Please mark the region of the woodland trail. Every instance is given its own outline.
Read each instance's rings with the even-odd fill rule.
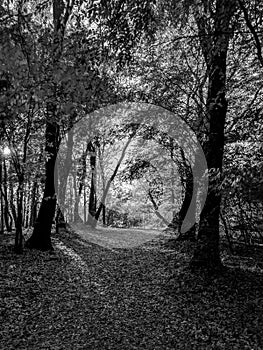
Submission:
[[[91,242],[93,232],[89,233],[89,240],[83,239],[80,232],[69,231],[53,236],[55,251],[51,253],[25,250],[23,255],[16,256],[10,247],[0,246],[0,279],[0,295],[2,302],[0,306],[1,327],[0,332],[0,349],[34,350],[38,349],[71,350],[121,350],[144,349],[148,350],[201,349],[263,349],[263,320],[262,316],[263,306],[262,292],[263,276],[257,273],[238,269],[228,269],[224,275],[211,277],[193,274],[188,270],[187,265],[191,256],[192,247],[186,243],[178,243],[175,249],[169,249],[161,237],[130,248],[112,248],[112,240],[107,247]],[[116,236],[113,229],[104,234],[109,239]]]
[[[83,240],[99,245],[108,249],[128,249],[137,247],[149,242],[153,241],[157,241],[165,237],[170,237],[170,235],[164,233],[160,230],[152,229],[121,228],[117,228],[105,227],[100,226],[95,229],[83,224],[70,224],[70,226],[74,231],[74,232],[78,233]]]

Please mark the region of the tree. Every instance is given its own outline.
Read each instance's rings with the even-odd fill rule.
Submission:
[[[61,0],[57,1],[53,1],[53,25],[54,27],[52,49],[52,60],[51,79],[53,80],[54,84],[50,91],[53,95],[46,107],[46,130],[45,137],[46,143],[45,150],[47,158],[45,165],[45,187],[43,197],[37,219],[34,226],[34,230],[32,235],[27,242],[27,247],[31,248],[35,248],[43,250],[51,250],[53,249],[51,241],[51,229],[56,207],[56,198],[54,182],[55,182],[55,164],[60,140],[59,137],[59,116],[58,93],[58,87],[56,83],[56,76],[60,68],[59,63],[63,49],[63,45],[66,27],[74,5],[74,1],[69,0],[65,3]]]
[[[94,218],[96,214],[96,151],[95,144],[90,141],[89,142],[87,148],[87,150],[89,153],[90,160],[91,176],[90,190],[89,201],[89,208],[88,213],[89,211],[87,223],[88,224],[92,225],[93,223]]]
[[[231,21],[236,9],[235,1],[221,0],[223,1],[216,0],[214,11],[208,8],[205,1],[202,2],[202,7],[195,10],[195,18],[198,30],[201,47],[208,71],[207,112],[209,127],[208,142],[205,146],[209,175],[209,187],[208,194],[205,205],[201,214],[198,235],[198,242],[191,263],[192,268],[203,268],[213,271],[221,269],[221,263],[219,249],[219,221],[221,196],[220,189],[222,173],[222,167],[224,144],[224,131],[227,111],[226,90],[226,81],[227,55],[229,42],[231,31]]]
[[[110,177],[106,184],[105,188],[103,192],[101,200],[97,210],[94,216],[94,219],[92,223],[91,221],[91,225],[95,228],[100,217],[102,211],[105,204],[106,198],[110,188],[110,186],[117,174],[121,164],[125,156],[126,151],[135,136],[140,125],[138,124],[131,124],[126,126],[128,130],[126,130],[129,134],[128,139],[125,144],[122,150],[119,158],[113,172]]]
[[[78,107],[85,105],[85,113],[90,112],[98,107],[98,101],[105,103],[104,97],[105,91],[102,80],[98,78],[101,74],[98,68],[105,61],[105,57],[110,58],[118,52],[116,61],[118,66],[123,65],[129,58],[129,54],[134,44],[140,38],[140,32],[146,29],[149,17],[143,17],[136,7],[130,6],[129,2],[125,3],[120,2],[107,4],[103,1],[80,2],[78,5],[74,0],[60,1],[53,1],[53,33],[50,65],[48,69],[50,75],[48,80],[49,92],[53,97],[48,100],[46,106],[46,153],[48,157],[46,162],[45,187],[43,198],[33,233],[27,243],[28,247],[46,250],[52,249],[50,234],[56,203],[54,183],[54,176],[55,162],[60,140],[60,132],[61,115],[63,111],[61,100],[67,92],[68,103],[64,103],[64,108],[68,111],[76,108],[69,99],[75,94],[79,95]],[[68,64],[66,72],[61,65],[63,57]],[[149,7],[149,2],[145,1],[143,7],[146,11]],[[81,82],[85,85],[89,82],[89,87],[85,86],[83,95],[83,86],[80,90]],[[109,49],[100,42],[107,41]],[[71,83],[75,84],[73,89],[68,87]],[[71,64],[75,57],[75,66]],[[67,24],[70,29],[66,34]],[[90,101],[83,103],[83,98]],[[90,49],[90,45],[98,47]],[[142,4],[137,2],[140,9]],[[115,48],[118,41],[119,48]],[[79,7],[73,7],[76,3]],[[62,56],[66,52],[68,56]],[[69,44],[66,49],[65,44]],[[90,98],[93,94],[95,98]],[[77,37],[77,45],[75,43]]]

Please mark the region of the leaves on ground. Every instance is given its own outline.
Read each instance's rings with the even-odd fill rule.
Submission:
[[[179,242],[174,250],[168,248],[164,240],[150,242],[137,248],[110,250],[83,239],[74,232],[54,237],[55,254],[24,250],[24,255],[15,255],[10,246],[1,246],[0,270],[1,320],[0,345],[1,349],[118,349],[262,349],[263,311],[263,274],[234,268],[228,269],[220,276],[193,275],[187,268],[192,247],[189,243]]]

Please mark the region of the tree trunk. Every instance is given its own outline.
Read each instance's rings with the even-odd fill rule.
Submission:
[[[38,187],[37,180],[35,180],[32,187],[31,200],[30,217],[30,224],[31,228],[33,226],[37,216],[37,198],[36,200],[37,194],[37,189]]]
[[[73,219],[74,223],[82,223],[82,220],[79,214],[79,207],[81,192],[77,187],[77,181],[76,174],[74,174],[74,199],[73,215]]]
[[[195,240],[195,236],[196,224],[192,225],[189,230],[183,233],[182,230],[182,226],[192,199],[193,195],[194,195],[193,191],[194,185],[193,180],[193,174],[191,168],[188,166],[186,170],[186,183],[185,194],[183,202],[181,208],[179,212],[178,223],[179,236],[178,238],[182,240]],[[195,217],[191,219],[195,221]]]
[[[104,193],[106,185],[104,170],[102,155],[102,152],[99,144],[98,151],[98,157],[101,171],[102,185],[102,189],[103,193]],[[106,214],[106,206],[104,205],[102,209],[102,222],[105,227],[107,225]]]
[[[119,160],[115,168],[113,173],[107,183],[104,191],[102,197],[100,204],[97,210],[94,218],[91,222],[90,224],[94,227],[96,227],[98,221],[101,213],[105,205],[106,198],[111,184],[118,172],[120,166],[125,156],[126,151],[133,138],[136,134],[136,130],[137,132],[136,128],[129,137],[129,138],[123,149]]]
[[[80,160],[81,160],[81,169],[78,190],[77,187],[76,178],[75,181],[75,187],[74,185],[75,190],[75,194],[74,213],[74,222],[77,223],[83,222],[83,221],[79,214],[79,207],[80,199],[82,194],[82,190],[86,191],[85,188],[85,181],[87,172],[86,159],[89,151],[90,152],[91,152],[90,148],[92,144],[91,142],[88,142],[85,150],[83,150],[83,153]],[[92,148],[94,154],[91,155],[91,166],[92,174],[95,173],[96,162],[95,147],[94,149]],[[86,193],[84,193],[84,208],[86,208],[86,203],[85,205],[86,197]],[[94,201],[96,206],[96,195]],[[84,223],[86,223],[86,218],[84,218]],[[92,181],[91,188],[93,183]]]
[[[86,202],[87,204],[86,191],[86,184],[84,180],[83,187],[83,195],[84,199],[83,197],[84,204],[83,208],[84,212],[84,223],[86,223],[87,219],[87,207]]]
[[[15,240],[15,244],[14,249],[17,254],[21,254],[23,250],[24,237],[23,236],[23,228],[22,230],[23,224],[23,197],[24,191],[23,187],[24,179],[22,175],[19,181],[17,193],[17,213],[15,223],[16,229]]]
[[[221,269],[222,265],[220,257],[219,244],[219,220],[221,195],[220,190],[222,166],[224,142],[224,129],[227,110],[227,102],[225,97],[226,85],[226,62],[230,31],[230,21],[234,12],[233,2],[228,0],[217,0],[215,17],[214,32],[209,32],[206,27],[205,19],[197,16],[196,17],[203,52],[207,65],[209,77],[208,85],[207,108],[207,113],[209,121],[209,132],[208,147],[205,149],[209,174],[208,195],[200,219],[197,245],[190,265],[192,269],[201,268],[213,272]],[[214,34],[207,39],[204,37],[204,33]]]
[[[2,164],[1,151],[0,153],[0,183],[1,189],[0,198],[0,202],[1,218],[1,226],[0,233],[3,234],[4,232],[4,200],[2,190]]]
[[[52,60],[50,86],[50,90],[53,94],[52,99],[48,101],[46,107],[47,115],[46,117],[45,150],[47,158],[45,165],[45,186],[44,193],[37,219],[34,228],[32,236],[28,240],[26,245],[30,248],[33,248],[41,250],[51,250],[53,249],[51,241],[51,230],[56,208],[55,179],[55,165],[59,143],[59,118],[58,107],[57,88],[56,75],[59,68],[59,64],[63,49],[63,42],[67,23],[72,11],[74,1],[53,0],[52,4],[53,14],[53,22],[54,30],[53,35]]]
[[[95,182],[95,178],[94,171],[92,171],[91,178],[90,195],[89,194],[88,219],[87,224],[93,224],[94,219],[96,214],[96,197]]]
[[[102,218],[103,226],[106,226],[106,207],[104,204],[102,211]]]
[[[185,157],[183,150],[181,148],[181,155],[180,166],[181,170],[179,169],[181,180],[182,185],[184,185],[185,189],[184,198],[179,212],[174,214],[173,218],[171,223],[169,223],[168,228],[164,231],[171,232],[177,234],[177,239],[184,240],[194,240],[195,238],[196,225],[194,225],[187,231],[183,233],[182,230],[182,226],[192,199],[193,195],[194,183],[193,174],[192,170]],[[195,217],[191,219],[195,221]]]
[[[67,134],[68,137],[67,142],[67,148],[66,157],[64,162],[62,166],[59,166],[59,170],[61,170],[58,175],[58,204],[56,216],[56,233],[59,233],[60,229],[65,230],[66,228],[66,221],[64,216],[65,208],[65,204],[67,184],[70,171],[72,164],[72,157],[74,142],[74,135],[73,122],[75,115],[73,115],[69,121],[69,131]]]
[[[87,224],[89,225],[93,225],[94,220],[96,213],[96,151],[95,147],[92,142],[89,142],[87,149],[90,154],[90,158],[91,176],[90,192],[89,196],[88,217]]]
[[[52,224],[55,213],[56,206],[55,185],[55,163],[57,154],[58,144],[58,136],[59,128],[55,116],[55,107],[52,103],[48,109],[51,115],[47,117],[46,128],[46,147],[45,151],[48,156],[45,166],[45,177],[46,175],[44,194],[40,207],[36,222],[35,223],[33,233],[29,239],[26,244],[27,247],[42,250],[51,250],[53,249],[51,241],[51,232]]]
[[[155,215],[166,225],[169,225],[169,223],[163,216],[159,211],[158,205],[157,204],[152,194],[150,188],[148,191],[148,195],[151,202],[153,206]]]
[[[3,159],[3,172],[4,170],[3,177],[3,194],[5,202],[5,204],[3,208],[4,219],[5,225],[7,232],[11,232],[12,230],[12,222],[9,208],[8,191],[8,184],[7,177],[8,179],[7,169],[7,165],[5,159]]]

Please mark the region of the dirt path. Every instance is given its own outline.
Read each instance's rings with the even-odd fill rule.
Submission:
[[[164,237],[168,237],[170,236],[158,230],[136,229],[123,229],[119,228],[99,227],[95,229],[90,228],[83,224],[70,224],[71,228],[84,240],[92,243],[97,244],[105,248],[112,250],[117,249],[121,249],[134,248],[153,240],[157,240]]]

